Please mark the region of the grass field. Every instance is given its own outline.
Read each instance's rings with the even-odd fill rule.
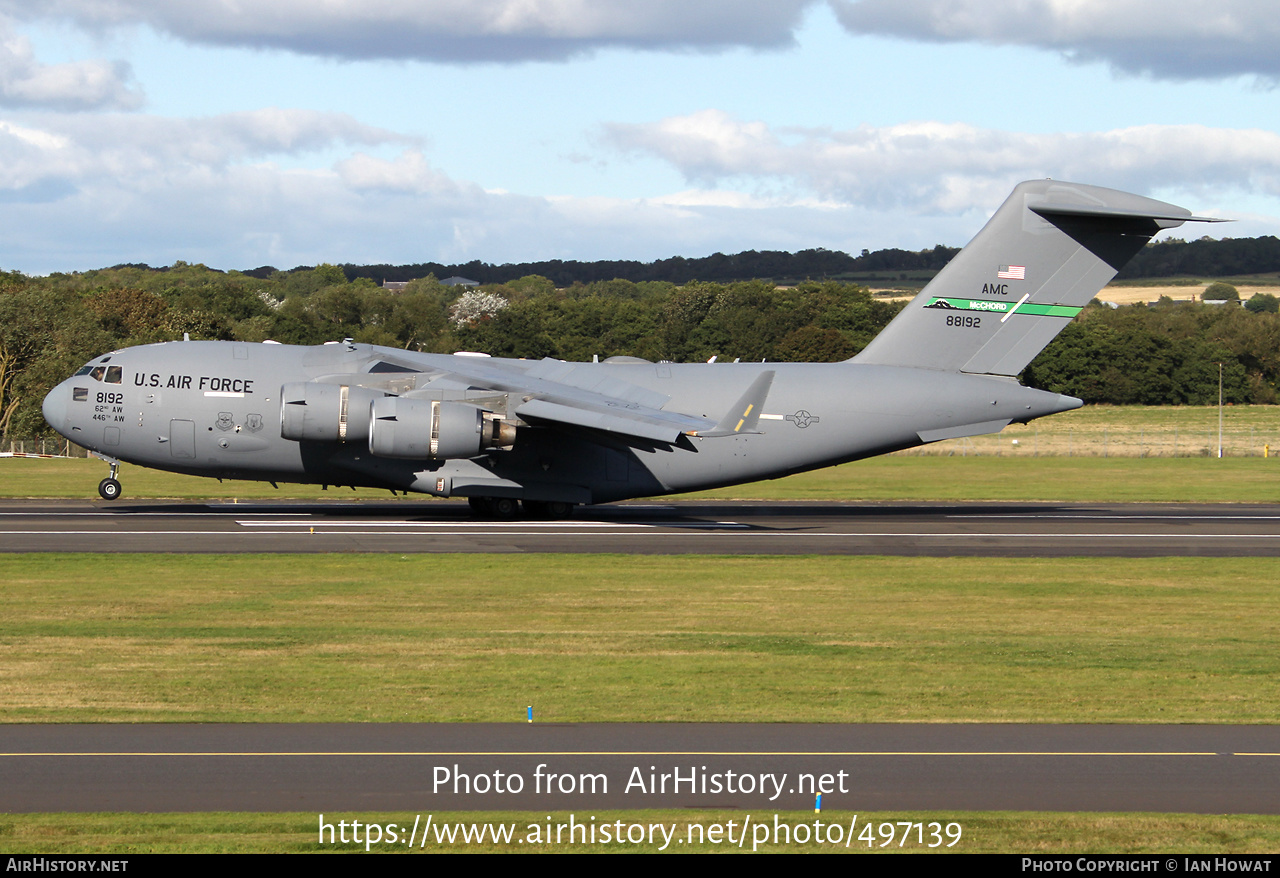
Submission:
[[[1088,503],[1133,502],[1196,503],[1273,503],[1280,499],[1280,460],[1265,459],[1012,458],[1004,457],[911,457],[894,455],[770,481],[684,495],[676,499],[815,500],[832,502],[887,501],[1028,501]]]
[[[673,499],[817,500],[830,502],[999,500],[1003,501],[1266,503],[1280,501],[1280,458],[1119,458],[1079,457],[892,455],[779,479],[677,496]],[[120,505],[144,499],[233,500],[375,500],[379,502],[431,502],[420,495],[396,498],[384,491],[281,484],[279,491],[265,483],[203,479],[125,466],[120,473],[125,492]],[[97,460],[0,459],[0,496],[23,498],[80,498],[97,500],[96,484],[106,473],[106,465]]]
[[[310,557],[304,566],[289,556],[29,556],[5,557],[5,600],[0,608],[0,713],[10,722],[219,721],[521,721],[527,704],[546,722],[699,721],[770,722],[1273,722],[1280,713],[1280,654],[1274,648],[1280,616],[1280,559],[1063,560],[806,557],[411,556],[349,555]]]
[[[1241,299],[1246,300],[1258,293],[1274,293],[1280,282],[1280,275],[1271,273],[1222,278],[1177,277],[1130,280],[1111,283],[1097,294],[1097,299],[1122,305],[1154,302],[1164,295],[1176,301],[1200,301],[1206,286],[1215,281],[1226,282],[1236,287]],[[915,271],[905,273],[873,272],[851,273],[842,278],[868,287],[878,298],[907,301],[925,286],[936,272],[926,271]]]
[[[1219,438],[1219,412],[1216,406],[1089,406],[1022,425],[1011,425],[1000,433],[932,444],[902,454],[939,454],[951,456],[996,455],[1019,458],[1034,457],[1217,457]],[[1229,458],[1263,457],[1269,444],[1272,455],[1280,455],[1280,406],[1241,405],[1224,407],[1222,414],[1222,456]]]
[[[844,835],[852,824],[856,835],[846,849],[842,844],[797,843],[761,845],[760,851],[799,853],[931,852],[929,834],[922,845],[914,833],[909,844],[879,846],[882,840],[875,830],[872,845],[858,838],[867,827],[895,821],[938,822],[945,831],[934,853],[1184,853],[1212,854],[1271,853],[1280,848],[1280,817],[1262,816],[1000,812],[824,812],[820,815],[802,812],[782,812],[777,821],[792,828],[807,823],[804,837],[810,838],[814,821],[839,824]],[[319,844],[319,816],[314,813],[256,814],[58,814],[0,815],[0,853],[40,851],[47,854],[214,853],[302,853],[324,851],[365,852],[366,844]],[[425,852],[483,853],[512,852],[624,853],[657,851],[662,844],[540,844],[533,834],[546,835],[546,823],[568,823],[569,812],[433,812],[434,822],[511,827],[512,841],[494,844],[488,829],[485,843],[436,843],[433,834]],[[773,828],[774,813],[763,812],[678,810],[575,812],[577,821],[650,825],[659,822],[674,830],[667,853],[738,852],[730,843],[678,844],[673,839],[690,837],[688,826],[702,826],[692,837],[709,838],[710,826],[734,821],[739,833],[746,815]],[[326,821],[354,820],[411,827],[418,813],[325,814]],[[370,850],[408,854],[407,845],[371,844]],[[947,824],[960,824],[959,841],[948,849]],[[751,852],[753,834],[748,836],[742,852]]]

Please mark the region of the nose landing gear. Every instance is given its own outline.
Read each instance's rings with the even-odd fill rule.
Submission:
[[[103,500],[112,501],[117,499],[121,496],[122,488],[120,483],[116,477],[120,466],[119,461],[107,459],[110,464],[110,475],[99,483],[98,491]]]

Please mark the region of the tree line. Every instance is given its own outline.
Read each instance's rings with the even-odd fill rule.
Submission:
[[[0,272],[0,433],[7,438],[29,438],[48,434],[39,410],[45,392],[93,356],[121,347],[183,338],[317,344],[342,338],[423,352],[479,351],[497,356],[581,360],[619,355],[685,362],[725,359],[820,362],[847,359],[862,349],[902,308],[856,285],[827,279],[778,288],[772,281],[692,282],[601,280],[560,287],[547,276],[527,275],[470,292],[440,284],[434,276],[416,279],[395,293],[333,265],[258,276],[178,263],[161,272],[136,265],[36,278]],[[1088,308],[1028,367],[1024,383],[1099,403],[1198,404],[1217,400],[1218,362],[1224,363],[1224,389],[1227,401],[1274,403],[1280,386],[1280,314],[1239,307],[1171,303],[1158,307]]]
[[[1280,271],[1280,240],[1273,235],[1253,238],[1227,238],[1216,240],[1207,237],[1192,241],[1174,238],[1149,244],[1130,261],[1117,275],[1118,279],[1132,279],[1182,276],[1205,277],[1225,277],[1267,273]]]
[[[870,272],[897,272],[915,270],[940,270],[960,249],[939,245],[924,251],[889,249],[874,251],[863,250],[860,256],[819,248],[790,253],[783,251],[746,251],[728,256],[719,252],[703,258],[674,257],[645,263],[633,260],[578,261],[560,260],[497,265],[476,261],[459,264],[424,263],[413,265],[344,265],[340,266],[350,279],[366,277],[376,281],[406,281],[430,275],[443,279],[459,275],[485,284],[507,283],[531,275],[546,277],[558,287],[620,279],[635,282],[662,282],[682,285],[697,280],[723,283],[743,280],[770,279],[780,283],[806,280],[840,279],[846,275]]]
[[[430,274],[442,279],[458,275],[487,284],[507,283],[529,275],[547,277],[558,287],[616,279],[683,284],[696,280],[726,283],[740,280],[771,279],[781,284],[806,279],[898,279],[903,272],[937,272],[959,252],[959,248],[940,245],[917,252],[893,248],[870,251],[864,249],[857,257],[840,251],[813,249],[792,253],[777,251],[747,251],[731,255],[716,253],[704,258],[672,258],[646,262],[622,260],[586,262],[562,260],[497,265],[476,261],[459,264],[424,263],[413,265],[342,265],[343,272],[352,280],[363,277],[377,281],[410,281]],[[1271,235],[1253,238],[1184,240],[1170,239],[1148,245],[1118,274],[1118,280],[1183,276],[1223,277],[1280,272],[1280,240]],[[269,277],[276,269],[266,267],[255,271]]]
[[[899,279],[904,272],[936,273],[958,253],[960,248],[939,245],[916,252],[894,248],[871,251],[864,249],[856,256],[844,252],[817,248],[792,253],[783,251],[746,251],[729,255],[717,253],[701,258],[674,257],[647,262],[632,260],[549,260],[533,262],[496,264],[475,260],[464,263],[371,264],[361,265],[346,263],[337,266],[350,282],[364,277],[381,286],[384,281],[405,282],[430,276],[438,278],[463,277],[487,285],[509,283],[528,276],[542,276],[558,287],[620,279],[637,283],[660,282],[682,285],[696,280],[725,283],[743,280],[769,279],[781,284],[804,280]],[[1280,240],[1271,235],[1254,238],[1181,240],[1175,238],[1149,244],[1117,275],[1120,280],[1181,276],[1223,277],[1280,272]],[[315,271],[316,266],[301,266],[283,271],[270,265],[232,273],[266,281],[282,275]],[[107,271],[138,271],[163,274],[176,270],[172,267],[152,267],[145,264],[123,264]]]
[[[821,248],[790,253],[782,251],[746,251],[728,256],[719,252],[703,258],[675,257],[648,262],[629,260],[580,261],[558,260],[497,265],[478,261],[456,264],[424,263],[409,265],[340,265],[349,280],[365,277],[376,281],[406,281],[431,275],[441,279],[459,275],[486,284],[507,283],[529,275],[546,277],[558,287],[618,279],[640,282],[664,282],[682,285],[696,280],[726,283],[741,280],[770,279],[783,284],[801,280],[900,279],[905,272],[938,272],[961,248],[939,245],[918,252],[893,248],[871,251],[864,249],[858,256]],[[1120,280],[1184,276],[1213,278],[1280,272],[1280,240],[1271,235],[1253,238],[1184,240],[1175,238],[1149,244],[1117,275]],[[270,278],[277,270],[267,265],[248,274]]]

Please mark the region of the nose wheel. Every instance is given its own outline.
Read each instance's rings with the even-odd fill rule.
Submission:
[[[103,500],[112,501],[118,499],[121,494],[122,488],[120,483],[116,477],[118,473],[119,466],[119,462],[112,462],[109,476],[101,481],[98,487],[98,491]]]

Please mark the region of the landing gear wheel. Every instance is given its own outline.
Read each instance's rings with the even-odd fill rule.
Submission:
[[[523,505],[526,516],[530,518],[549,520],[558,520],[570,517],[575,504],[557,501],[536,501],[524,500]]]
[[[547,504],[547,517],[556,520],[569,518],[573,515],[574,504],[566,502],[552,501]]]
[[[491,514],[497,519],[510,521],[519,517],[521,513],[521,509],[520,502],[514,498],[500,497],[490,499]]]
[[[490,498],[473,496],[468,498],[468,503],[472,512],[476,517],[487,518],[492,516],[493,514]]]
[[[122,490],[120,482],[114,478],[106,478],[99,483],[98,491],[103,500],[112,501],[119,498]]]

